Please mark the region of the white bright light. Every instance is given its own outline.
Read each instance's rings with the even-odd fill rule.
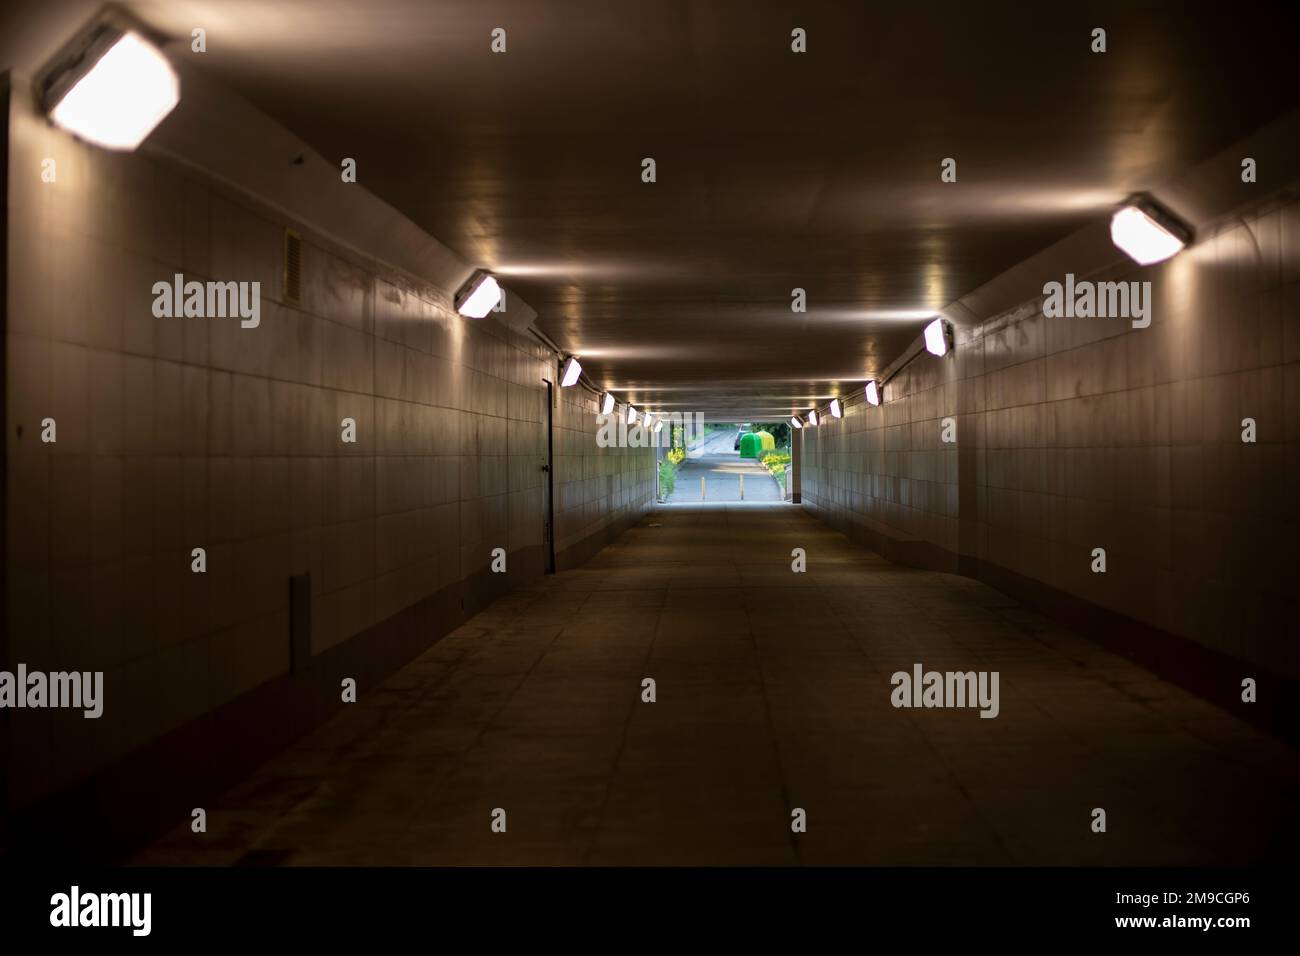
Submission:
[[[818,418],[816,410],[810,410],[808,417],[808,424],[814,427],[818,426]]]
[[[1178,253],[1185,245],[1182,239],[1172,233],[1137,206],[1130,205],[1116,212],[1111,221],[1110,233],[1114,244],[1140,265],[1147,265],[1163,261]]]
[[[458,308],[458,313],[465,317],[477,319],[485,317],[500,301],[501,291],[496,279],[490,275],[482,274],[477,284],[461,303]]]
[[[866,383],[865,390],[865,396],[867,403],[877,407],[880,403],[879,389],[875,379]]]
[[[801,421],[797,416],[791,418],[791,425],[796,429],[802,429],[803,426]]]
[[[582,368],[576,356],[571,356],[567,361],[562,371],[561,379],[560,383],[561,387],[569,387],[573,385],[578,381]]]
[[[627,424],[635,424],[637,417],[637,410],[629,404],[628,407],[628,411]]]
[[[664,421],[660,420],[656,422],[653,431],[656,433],[660,432],[664,425]]]
[[[642,424],[644,428],[649,428],[654,415],[650,411],[645,412],[642,420]]]
[[[615,403],[614,396],[610,393],[606,392],[603,397],[602,403],[601,414],[606,416],[612,413]]]
[[[947,337],[942,318],[936,318],[925,327],[924,334],[925,343],[927,351],[937,356],[943,356],[948,350]]]
[[[134,150],[179,103],[179,81],[170,64],[158,49],[133,32],[126,32],[71,88],[50,111],[52,121],[80,138],[108,149],[123,151]]]
[[[832,399],[830,406],[831,415],[835,418],[842,418],[842,410],[838,399]]]

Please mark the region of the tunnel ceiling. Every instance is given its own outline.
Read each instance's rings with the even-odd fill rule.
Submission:
[[[939,308],[1100,215],[1133,190],[1153,186],[1238,139],[1294,103],[1294,87],[1277,82],[1278,65],[1293,56],[1295,13],[1180,3],[1121,4],[1082,13],[1036,3],[1017,13],[992,4],[840,4],[491,0],[277,0],[273,2],[128,3],[146,22],[176,37],[204,25],[210,46],[201,63],[333,160],[356,157],[360,182],[470,261],[494,269],[540,313],[539,326],[561,345],[579,353],[593,381],[650,408],[752,417],[784,416],[840,393],[890,362],[922,327],[918,313]],[[1108,52],[1089,52],[1091,29],[1106,28]],[[957,183],[939,182],[944,157],[957,159]],[[807,54],[790,52],[794,27],[807,30]],[[490,32],[505,27],[507,53],[491,53]],[[790,311],[794,287],[807,290],[807,314]],[[640,180],[644,157],[657,161],[657,183]]]

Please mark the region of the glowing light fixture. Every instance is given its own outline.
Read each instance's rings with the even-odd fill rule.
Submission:
[[[809,425],[816,427],[818,424],[818,416],[815,409],[809,412],[807,421]]]
[[[627,420],[627,424],[635,424],[637,419],[637,410],[630,403],[627,407],[628,409]]]
[[[791,417],[791,424],[793,428],[798,429],[802,429],[803,425],[801,420],[797,416]]]
[[[831,400],[830,407],[830,412],[834,418],[838,419],[843,417],[842,410],[839,400],[837,398]]]
[[[664,428],[664,424],[663,419],[656,421],[653,431],[656,433],[660,432]]]
[[[501,297],[501,290],[495,278],[486,272],[478,269],[455,295],[455,308],[460,315],[469,318],[483,318],[497,305]]]
[[[873,406],[878,406],[881,402],[880,391],[878,383],[875,379],[866,383],[865,388],[865,397],[867,402]]]
[[[576,356],[570,356],[563,367],[560,382],[561,387],[569,387],[576,384],[581,374],[582,368]]]
[[[611,393],[607,392],[603,394],[601,409],[601,414],[607,416],[613,412],[615,404],[614,396]]]
[[[73,61],[65,64],[46,80],[43,95],[44,107],[54,123],[82,139],[110,150],[133,151],[179,103],[179,80],[170,63],[157,48],[135,32],[103,24],[92,33]]]
[[[644,428],[649,428],[654,415],[648,411],[643,414],[642,424]]]
[[[937,356],[944,356],[952,348],[952,326],[942,318],[936,318],[925,327],[924,338],[927,351]]]
[[[1114,244],[1140,265],[1148,265],[1164,261],[1179,252],[1191,241],[1192,235],[1190,228],[1148,196],[1135,196],[1113,215],[1109,231]]]

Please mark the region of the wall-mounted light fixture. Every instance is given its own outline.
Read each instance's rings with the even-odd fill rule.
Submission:
[[[881,402],[881,396],[879,384],[876,380],[871,380],[866,383],[864,391],[866,401],[873,406],[879,406]]]
[[[615,399],[612,393],[607,392],[602,396],[601,414],[608,416],[613,412],[615,404]]]
[[[561,387],[570,387],[577,383],[581,374],[582,368],[576,356],[570,356],[566,361],[562,370],[560,382]]]
[[[457,312],[464,317],[477,319],[485,317],[497,304],[501,297],[501,290],[495,278],[485,271],[477,269],[456,294],[454,301]]]
[[[815,409],[809,411],[807,422],[810,426],[815,427],[817,426],[819,422],[817,413]]]
[[[940,317],[930,322],[925,328],[924,333],[925,344],[927,351],[937,356],[943,356],[952,349],[952,325]]]
[[[179,103],[180,88],[177,74],[161,51],[136,31],[103,22],[90,31],[42,81],[41,102],[52,122],[82,139],[110,150],[133,151]]]
[[[842,410],[839,400],[837,398],[831,400],[830,407],[830,412],[834,418],[838,419],[843,417]]]
[[[797,416],[791,417],[791,424],[794,429],[802,429],[803,425],[801,420]]]
[[[637,419],[637,410],[630,403],[627,407],[627,424],[635,424]]]
[[[1113,243],[1140,265],[1154,264],[1170,258],[1192,242],[1192,228],[1145,193],[1132,196],[1111,218],[1110,232]]]

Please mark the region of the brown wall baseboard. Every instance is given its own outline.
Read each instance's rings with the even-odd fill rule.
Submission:
[[[568,570],[583,565],[602,549],[622,535],[627,530],[638,523],[652,508],[648,507],[642,511],[633,515],[624,517],[608,525],[579,542],[556,554],[556,571]]]
[[[493,574],[486,568],[316,655],[299,674],[283,674],[159,738],[79,784],[14,813],[0,832],[0,856],[18,860],[32,854],[66,854],[70,859],[112,862],[187,820],[200,795],[217,795],[341,710],[341,680],[355,678],[360,698],[501,595],[543,575],[545,568],[544,550],[538,545],[511,554],[509,574]]]
[[[1251,662],[1205,646],[1190,639],[1147,624],[981,559],[961,558],[959,573],[983,582],[1033,608],[1112,651],[1131,660],[1163,678],[1199,696],[1244,721],[1280,736],[1292,744],[1300,744],[1300,711],[1293,705],[1300,691],[1300,681]],[[1241,701],[1242,679],[1248,677],[1255,679],[1259,698],[1254,704]]]
[[[844,528],[824,519],[819,509],[809,508],[811,515],[896,564],[931,570],[959,574],[982,582],[1177,685],[1222,708],[1238,718],[1300,745],[1300,711],[1293,703],[1300,695],[1300,681],[1139,621],[993,563],[974,557],[960,556],[931,542],[892,536],[882,530],[861,526]],[[1256,703],[1246,703],[1241,700],[1241,680],[1247,676],[1255,679],[1259,695]]]
[[[825,516],[825,512],[806,499],[803,504],[810,514],[828,526],[846,535],[850,540],[862,545],[894,563],[929,570],[951,573],[959,573],[957,555],[924,539],[892,534],[884,527],[858,523],[846,526]]]

